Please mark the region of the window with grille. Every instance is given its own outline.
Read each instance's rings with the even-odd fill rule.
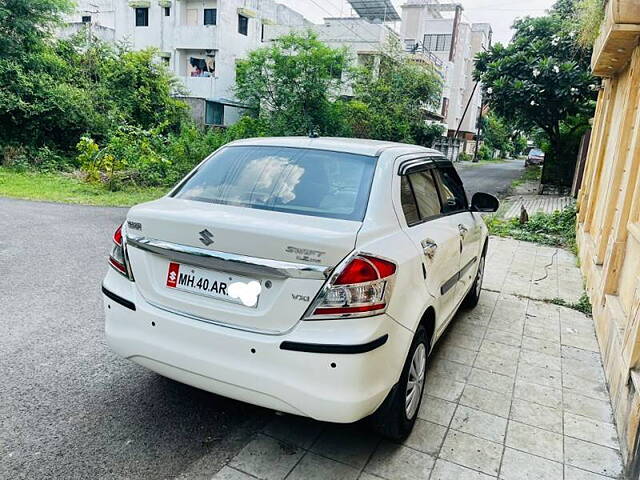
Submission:
[[[449,51],[451,47],[452,35],[450,34],[425,34],[424,39],[424,48],[429,51],[435,52],[444,51]]]

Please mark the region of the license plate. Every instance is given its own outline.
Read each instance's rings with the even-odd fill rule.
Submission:
[[[261,285],[259,281],[247,277],[221,272],[214,271],[169,261],[166,282],[166,287],[173,289],[201,295],[251,307],[256,307],[261,290]]]

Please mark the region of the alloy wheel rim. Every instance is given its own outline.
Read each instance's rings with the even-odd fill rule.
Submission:
[[[412,419],[415,415],[419,404],[423,389],[426,369],[426,348],[424,343],[420,343],[416,349],[411,360],[407,382],[405,402],[405,409],[407,418]]]

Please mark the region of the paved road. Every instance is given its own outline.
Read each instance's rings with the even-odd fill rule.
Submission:
[[[154,479],[173,478],[186,470],[191,478],[208,478],[245,443],[253,429],[259,428],[270,412],[194,389],[163,378],[113,355],[104,344],[100,283],[106,270],[106,254],[110,247],[110,235],[125,215],[125,209],[86,207],[0,199],[0,478],[5,479],[103,479]]]
[[[106,270],[106,256],[111,244],[111,234],[124,217],[127,210],[30,202],[0,198],[0,478],[15,479],[65,478],[162,479],[183,475],[189,478],[208,478],[230,457],[245,444],[250,435],[272,416],[271,412],[227,399],[167,380],[112,354],[104,343],[100,283]],[[507,187],[519,174],[522,162],[464,167],[459,169],[470,194],[478,190],[495,193]]]
[[[519,178],[524,170],[524,160],[508,160],[503,162],[476,164],[465,162],[460,164],[456,164],[456,168],[464,184],[470,201],[474,193],[480,191],[499,196],[503,196],[513,181]]]

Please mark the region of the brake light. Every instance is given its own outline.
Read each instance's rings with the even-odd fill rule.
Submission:
[[[387,303],[396,269],[396,265],[392,262],[373,256],[360,254],[352,257],[337,274],[323,289],[314,301],[305,318],[310,319],[323,319],[372,316],[382,313],[387,309]]]
[[[113,241],[114,245],[110,254],[109,259],[109,264],[117,271],[128,278],[130,278],[126,265],[125,253],[125,249],[123,242],[122,226],[121,224],[113,234]]]

